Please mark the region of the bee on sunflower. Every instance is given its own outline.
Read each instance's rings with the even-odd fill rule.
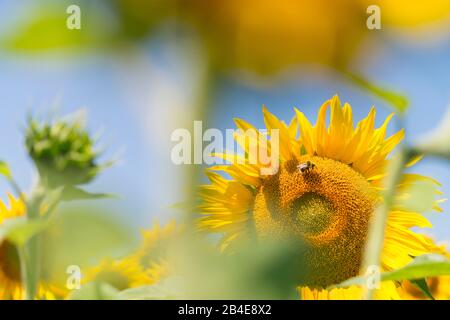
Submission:
[[[387,127],[393,115],[389,116],[379,128],[375,128],[376,109],[372,108],[367,117],[354,126],[351,106],[347,103],[341,105],[339,98],[335,96],[321,106],[314,127],[300,110],[295,109],[296,114],[288,126],[263,107],[264,121],[269,132],[273,129],[278,130],[279,138],[272,141],[269,136],[259,135],[257,141],[279,152],[279,169],[274,175],[262,175],[260,170],[265,164],[261,163],[251,164],[239,162],[212,167],[205,172],[211,183],[200,187],[201,204],[199,208],[203,216],[199,221],[199,228],[207,232],[223,234],[220,244],[221,250],[228,250],[236,244],[252,235],[259,239],[277,240],[289,235],[301,240],[306,247],[304,258],[308,270],[301,278],[298,289],[303,299],[362,299],[362,288],[356,287],[327,289],[332,286],[359,274],[362,262],[363,253],[372,215],[381,198],[382,180],[387,175],[388,156],[400,143],[404,137],[403,129],[386,138]],[[444,249],[425,236],[411,230],[412,227],[431,227],[430,223],[422,214],[402,207],[400,200],[390,211],[384,240],[381,263],[382,272],[403,267],[415,257],[427,253],[442,253]],[[378,299],[399,299],[397,283],[384,281],[374,295]],[[399,197],[404,189],[423,181],[429,181],[438,187],[438,182],[422,175],[408,173],[403,175],[399,188]],[[238,132],[235,137],[247,156],[254,151],[245,140],[244,133]],[[236,119],[236,125],[240,130],[256,129],[244,120]],[[234,158],[231,154],[216,155],[228,160]],[[232,179],[226,178],[215,171],[227,173]],[[328,109],[331,115],[327,126]],[[434,209],[441,210],[436,202]],[[417,159],[407,165],[412,166]]]

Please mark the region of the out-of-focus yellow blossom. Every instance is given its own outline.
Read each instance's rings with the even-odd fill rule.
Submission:
[[[162,227],[157,222],[152,229],[142,231],[142,241],[140,246],[135,252],[124,258],[120,259],[114,259],[108,258],[103,260],[97,265],[88,269],[82,283],[86,283],[94,281],[107,283],[119,290],[138,287],[144,285],[151,285],[156,283],[172,274],[173,268],[167,260],[168,250],[168,246],[175,236],[179,229],[174,221]]]
[[[0,300],[10,299],[19,300],[25,298],[25,287],[22,281],[19,256],[18,251],[14,245],[7,240],[0,241]],[[19,199],[14,198],[12,195],[8,195],[9,206],[0,200],[0,225],[4,224],[10,219],[12,219],[25,216],[26,210],[24,203]],[[66,294],[66,290],[59,286],[42,279],[38,286],[36,299],[54,299],[61,298]]]
[[[250,0],[246,1],[230,0],[204,1],[196,0],[180,1],[180,11],[199,31],[206,43],[213,67],[224,69],[244,69],[263,75],[269,75],[297,64],[304,63],[318,63],[345,67],[366,31],[365,22],[366,13],[358,4],[351,0],[335,1],[311,0],[287,0],[283,1],[263,0]]]
[[[382,0],[342,0],[338,1],[318,0],[286,0],[282,1],[270,0],[218,0],[214,1],[190,0],[152,1],[140,0],[117,0],[116,5],[117,11],[128,34],[133,35],[147,34],[162,22],[169,18],[180,24],[187,23],[195,28],[201,36],[209,53],[209,59],[215,69],[239,69],[262,75],[271,75],[279,71],[283,71],[294,65],[306,63],[319,63],[345,69],[357,52],[362,40],[378,38],[380,34],[367,28],[368,6],[379,5],[381,12],[381,22],[382,32],[386,34],[393,27],[414,33],[415,27],[426,26],[435,22],[450,20],[450,3],[445,0],[433,0],[426,2],[418,0],[402,0],[398,1]]]
[[[104,259],[97,265],[88,269],[82,281],[83,283],[96,282],[109,284],[119,290],[124,290],[130,288],[132,288],[151,283],[143,269],[140,265],[136,264],[133,260],[127,257],[125,258],[116,260],[109,258]]]
[[[152,229],[142,231],[143,240],[141,245],[138,249],[137,252],[130,257],[131,258],[144,268],[147,275],[154,283],[169,276],[174,273],[173,266],[168,261],[168,252],[174,240],[181,231],[181,227],[173,220],[164,226],[162,226],[157,222]]]
[[[12,48],[32,51],[38,49],[44,50],[69,46],[73,42],[79,46],[101,46],[108,47],[150,37],[164,26],[174,27],[176,31],[193,30],[199,34],[199,38],[207,49],[209,61],[215,69],[223,70],[238,69],[261,75],[272,75],[280,71],[284,71],[295,65],[306,63],[319,63],[341,68],[346,68],[361,47],[361,43],[367,39],[379,39],[381,35],[388,34],[392,27],[412,33],[419,27],[450,20],[450,6],[447,0],[430,0],[426,2],[419,0],[341,0],[337,1],[321,0],[245,0],[217,0],[213,1],[195,0],[112,0],[106,5],[111,5],[117,19],[112,23],[98,12],[91,16],[85,16],[83,20],[85,24],[100,26],[93,29],[83,28],[76,33],[56,27],[54,14],[46,15],[46,10],[53,13],[61,11],[51,6],[46,9],[39,8],[35,17],[26,20],[30,25],[26,28],[17,27],[18,34],[11,36]],[[382,30],[368,30],[366,23],[369,14],[366,9],[372,5],[379,5],[381,12],[381,22]],[[56,21],[64,21],[67,17],[63,11]],[[95,41],[80,41],[79,37],[91,39],[94,35]],[[366,58],[371,54],[364,53],[359,56]],[[446,28],[442,24],[439,29]]]
[[[364,7],[367,7],[374,4],[379,6],[381,10],[382,23],[389,27],[400,27],[407,28],[422,27],[436,22],[450,20],[450,2],[446,0],[431,0],[427,1],[417,0],[397,0],[393,1],[389,0],[359,0]]]

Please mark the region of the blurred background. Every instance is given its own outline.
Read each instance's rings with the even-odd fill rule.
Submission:
[[[33,184],[34,169],[26,154],[22,141],[27,113],[46,117],[69,114],[83,108],[86,112],[90,131],[102,133],[99,146],[104,149],[103,159],[119,158],[119,162],[97,178],[90,188],[120,195],[118,199],[106,199],[102,204],[126,224],[135,229],[151,225],[154,220],[166,221],[180,214],[180,204],[190,200],[196,184],[203,180],[199,166],[176,166],[171,161],[171,133],[176,127],[192,130],[193,120],[203,120],[204,128],[234,129],[233,118],[242,118],[264,129],[261,108],[263,104],[283,120],[290,121],[294,114],[293,107],[300,108],[313,122],[321,104],[335,94],[353,106],[355,121],[364,118],[373,104],[377,107],[377,126],[389,113],[404,108],[406,96],[410,107],[404,114],[407,143],[416,142],[439,123],[450,101],[450,2],[446,0],[424,1],[390,1],[348,0],[336,2],[321,0],[248,0],[244,1],[232,0],[111,0],[107,1],[57,0],[0,0],[0,158],[10,164],[14,175],[25,191]],[[426,159],[414,167],[413,171],[439,179],[445,196],[450,193],[450,172],[448,164],[440,160]],[[441,242],[450,242],[450,220],[445,213],[428,215],[435,228],[426,231]],[[67,7],[73,3],[81,7],[81,30],[66,29]],[[381,30],[369,30],[366,25],[367,7],[376,3],[381,9]],[[3,200],[10,188],[3,181],[0,185]],[[397,121],[389,127],[392,134],[401,124]],[[442,207],[447,213],[450,207],[447,201]]]

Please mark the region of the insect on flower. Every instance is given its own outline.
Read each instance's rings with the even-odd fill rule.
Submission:
[[[364,246],[374,211],[378,204],[381,191],[378,187],[387,171],[385,164],[394,148],[404,137],[404,130],[398,131],[391,136],[386,136],[385,125],[374,129],[376,111],[373,107],[367,117],[355,125],[351,106],[340,102],[339,97],[335,96],[320,106],[315,127],[300,110],[295,109],[297,122],[292,121],[292,132],[301,130],[299,139],[293,139],[283,122],[264,108],[263,115],[270,128],[281,128],[279,140],[274,146],[280,150],[280,164],[278,173],[268,178],[261,174],[255,179],[255,171],[246,165],[231,164],[220,169],[225,172],[233,172],[233,177],[227,179],[218,173],[206,171],[211,184],[201,186],[201,203],[198,208],[204,216],[197,225],[210,233],[222,233],[220,250],[233,252],[243,239],[254,237],[270,240],[285,234],[308,243],[305,262],[306,273],[300,272],[296,274],[302,299],[361,299],[361,288],[354,287],[334,289],[330,287],[360,273]],[[409,263],[419,248],[424,253],[440,252],[440,247],[431,241],[424,243],[410,227],[424,225],[425,217],[398,204],[399,209],[389,211],[385,240],[381,257],[383,268],[394,270]],[[384,281],[373,296],[378,299],[400,299],[399,289],[394,281]],[[407,183],[413,186],[420,182],[423,176],[410,175],[406,180],[400,179],[399,184]],[[248,155],[257,153],[247,142],[243,149]],[[247,226],[251,221],[254,227],[250,233]],[[274,215],[274,210],[287,214]],[[248,215],[244,218],[241,213],[244,209]],[[286,224],[292,224],[292,229],[286,228]],[[389,123],[390,117],[382,123]],[[441,210],[437,202],[436,209]]]
[[[297,167],[301,173],[307,173],[314,169],[316,167],[315,164],[310,161],[306,161],[308,162],[302,163],[299,165]]]

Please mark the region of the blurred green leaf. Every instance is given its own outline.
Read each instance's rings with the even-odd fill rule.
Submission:
[[[18,246],[22,246],[31,238],[37,234],[45,230],[49,225],[49,220],[43,219],[27,220],[26,217],[20,217],[7,220],[0,225],[0,243],[3,239],[7,239],[13,243]]]
[[[0,161],[0,175],[2,175],[8,179],[11,179],[12,177],[12,175],[9,166],[6,162],[2,161]]]
[[[121,30],[124,36],[129,39],[140,39],[148,37],[160,24],[163,21],[170,17],[178,12],[178,0],[160,0],[146,1],[112,0],[108,2],[117,15]]]
[[[242,243],[233,247],[232,252],[220,253],[214,248],[206,246],[199,241],[187,238],[181,241],[176,248],[175,256],[179,259],[175,264],[180,268],[179,273],[184,281],[183,285],[190,289],[182,299],[298,299],[297,284],[302,280],[298,279],[305,273],[305,268],[302,264],[302,255],[304,251],[302,245],[297,242],[289,242],[279,241],[275,243],[271,241],[266,241]]]
[[[402,190],[401,194],[396,197],[396,201],[395,206],[399,206],[404,209],[414,212],[426,212],[432,210],[433,206],[436,201],[436,184],[431,181],[420,181]]]
[[[6,50],[24,52],[30,52],[34,53],[49,50],[97,48],[104,46],[113,40],[112,33],[113,28],[109,28],[110,21],[97,6],[89,4],[90,0],[86,2],[81,6],[86,9],[81,11],[81,29],[70,30],[66,27],[67,19],[70,15],[66,11],[67,6],[71,3],[64,1],[54,2],[40,3],[35,6],[30,5],[27,16],[17,19],[16,22],[2,38],[0,46]]]
[[[443,256],[434,254],[430,254],[417,257],[410,263],[404,267],[393,271],[382,273],[380,277],[381,281],[392,281],[413,280],[446,275],[450,275],[450,260]],[[366,276],[358,276],[345,281],[335,287],[341,288],[356,285],[364,285],[366,282]]]
[[[116,300],[117,298],[118,290],[112,286],[106,283],[91,282],[83,286],[78,290],[73,290],[69,295],[67,299],[70,300]]]
[[[78,187],[72,186],[66,186],[63,191],[62,194],[61,200],[65,201],[82,200],[91,200],[95,199],[112,198],[116,197],[115,195],[103,193],[91,193]]]
[[[181,296],[180,282],[178,278],[173,277],[162,281],[154,285],[143,286],[135,288],[128,289],[123,291],[118,294],[117,298],[121,300],[163,300],[176,299]]]
[[[431,292],[425,279],[423,278],[421,279],[414,279],[410,280],[410,283],[417,287],[425,296],[432,300],[435,300]]]
[[[65,271],[68,265],[77,265],[82,268],[91,266],[106,257],[113,257],[122,256],[130,252],[135,245],[135,239],[130,229],[128,229],[127,224],[113,216],[113,212],[106,212],[102,209],[96,208],[90,205],[80,206],[65,208],[59,211],[50,228],[47,229],[43,235],[44,239],[43,244],[43,255],[45,256],[44,267],[46,274],[57,282],[64,283],[66,276]]]
[[[400,94],[391,90],[381,87],[377,85],[365,78],[360,75],[354,74],[347,71],[343,71],[349,80],[362,89],[375,96],[383,100],[392,106],[397,112],[403,113],[407,110],[409,106],[409,102],[406,96]]]
[[[395,196],[398,185],[401,181],[403,170],[408,162],[408,158],[405,152],[400,152],[389,161],[388,171],[390,174],[385,177],[383,183],[384,189],[382,193],[383,200],[375,209],[371,225],[368,231],[368,238],[365,247],[361,269],[367,270],[374,266],[379,266],[381,262],[381,255],[383,248],[383,243],[385,235],[385,231],[388,220],[389,213],[395,201]],[[375,288],[368,285],[364,293],[364,298],[370,300],[374,298]]]
[[[424,138],[422,142],[417,145],[413,150],[417,153],[422,154],[426,154],[441,157],[450,160],[450,109],[449,107],[441,122],[437,127]]]

